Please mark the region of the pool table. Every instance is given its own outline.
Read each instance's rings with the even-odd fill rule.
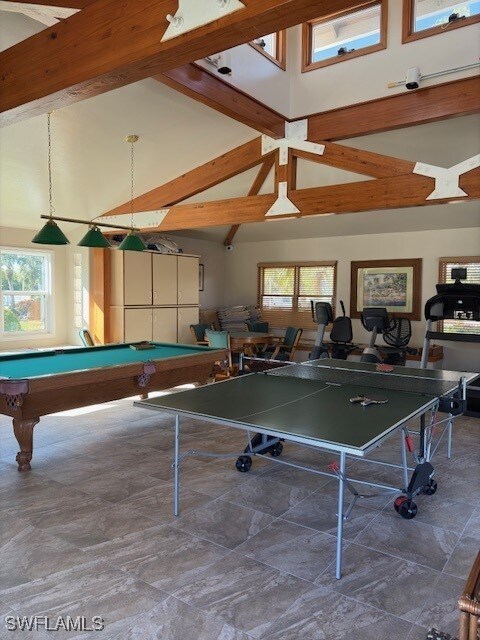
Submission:
[[[210,376],[215,362],[225,359],[226,351],[202,346],[159,343],[151,343],[154,347],[147,350],[138,350],[138,343],[78,348],[71,348],[0,355],[0,413],[13,417],[13,429],[20,448],[16,458],[19,471],[30,470],[33,448],[33,430],[41,416],[74,408],[110,401],[193,382],[205,383]]]

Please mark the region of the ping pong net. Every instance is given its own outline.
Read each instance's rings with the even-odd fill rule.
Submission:
[[[371,370],[348,369],[339,367],[332,367],[324,364],[318,365],[307,363],[303,364],[294,364],[266,371],[265,375],[306,379],[336,386],[347,385],[372,388],[382,390],[392,390],[436,397],[441,397],[453,393],[458,387],[459,380],[442,380],[420,376],[400,374],[394,372],[388,373]]]

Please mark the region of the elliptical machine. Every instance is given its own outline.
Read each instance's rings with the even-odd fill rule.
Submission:
[[[389,317],[386,308],[365,308],[361,315],[361,321],[364,328],[372,333],[369,346],[364,349],[361,358],[361,362],[367,362],[377,364],[385,363],[395,365],[404,365],[406,360],[407,348],[408,343],[411,337],[411,325],[409,320],[404,318]],[[378,333],[383,334],[383,339],[388,346],[383,349],[385,356],[383,358],[375,343]]]
[[[309,356],[309,360],[315,360],[327,358],[329,357],[328,347],[323,344],[324,333],[327,325],[333,321],[333,313],[331,305],[325,302],[315,302],[311,299],[311,309],[313,321],[317,323],[318,326],[314,346]]]

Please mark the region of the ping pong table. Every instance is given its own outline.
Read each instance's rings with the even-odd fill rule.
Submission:
[[[381,371],[373,364],[330,359],[321,359],[250,374],[162,397],[134,402],[136,406],[175,413],[174,482],[174,514],[179,515],[180,462],[188,455],[230,456],[199,451],[180,451],[180,416],[186,416],[246,430],[248,446],[243,453],[235,452],[237,470],[249,471],[254,455],[338,479],[336,578],[341,579],[342,561],[343,525],[358,498],[369,497],[359,493],[352,483],[405,493],[394,501],[395,510],[406,519],[414,517],[418,509],[412,499],[420,493],[433,494],[436,490],[432,460],[435,427],[445,423],[442,435],[448,430],[450,443],[452,419],[464,412],[466,385],[479,375],[474,373],[394,367],[389,372]],[[401,488],[348,477],[346,471],[346,458],[362,459],[400,428],[403,432],[402,443],[402,465],[392,465],[403,471]],[[339,459],[325,471],[278,459],[283,447],[282,440],[337,454]],[[413,419],[419,419],[418,444],[415,451],[408,423]],[[344,498],[345,488],[353,494],[352,502],[344,512]],[[414,455],[415,468],[407,468],[407,450]],[[441,420],[438,415],[439,407],[448,416]],[[378,461],[369,461],[376,464],[388,464]]]

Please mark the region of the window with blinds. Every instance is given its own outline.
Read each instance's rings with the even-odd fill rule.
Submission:
[[[316,325],[311,317],[311,301],[322,301],[330,303],[335,310],[336,276],[336,261],[310,263],[263,263],[258,265],[258,302],[261,313],[262,320],[269,322],[270,326],[282,328],[289,326],[300,327],[306,329],[315,329]]]
[[[467,269],[467,278],[461,282],[475,284],[480,284],[480,256],[473,257],[458,257],[440,258],[439,265],[439,283],[453,283],[454,281],[451,277],[451,269],[457,267],[462,267]],[[442,331],[447,333],[480,334],[480,322],[463,320],[445,320],[437,323],[438,327],[438,331]]]

